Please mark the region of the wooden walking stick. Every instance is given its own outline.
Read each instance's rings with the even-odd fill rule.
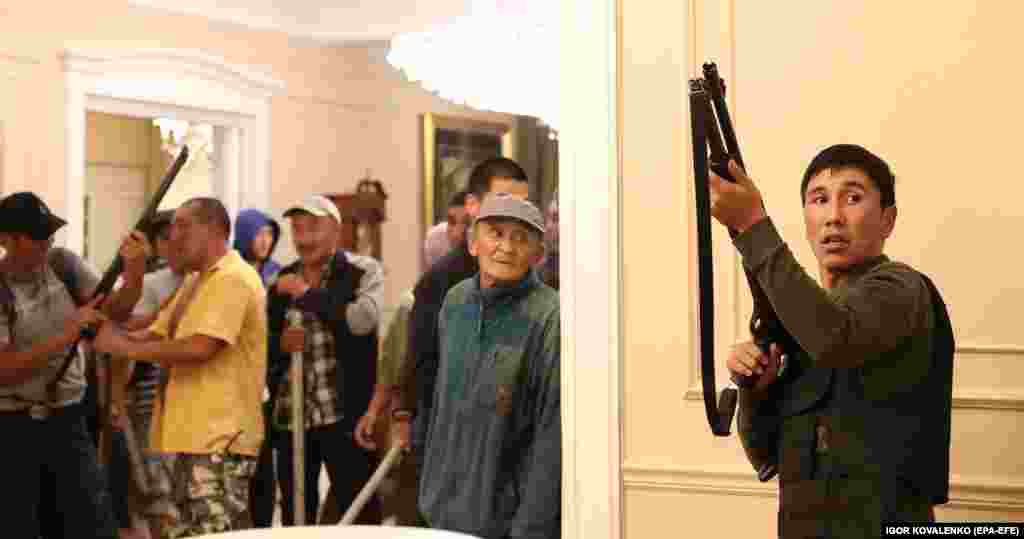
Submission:
[[[301,351],[292,352],[290,369],[291,385],[292,414],[291,418],[293,447],[293,462],[294,486],[293,492],[294,526],[305,526],[305,465],[304,438],[305,432],[304,409],[304,374],[303,355]],[[291,309],[287,315],[289,323],[292,328],[302,328],[302,313]]]

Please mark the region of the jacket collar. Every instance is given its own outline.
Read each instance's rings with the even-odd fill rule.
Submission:
[[[535,271],[532,267],[521,280],[513,284],[486,289],[480,287],[480,276],[479,272],[473,277],[472,286],[472,297],[480,302],[485,306],[490,306],[507,301],[511,301],[523,297],[536,287],[539,281]]]
[[[875,257],[868,258],[860,263],[847,269],[843,274],[841,279],[834,290],[841,290],[847,288],[858,281],[869,272],[879,266],[890,261],[886,255],[882,254]]]

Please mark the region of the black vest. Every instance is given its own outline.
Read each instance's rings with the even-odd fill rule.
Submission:
[[[325,285],[330,295],[330,318],[323,321],[330,325],[335,343],[335,353],[337,364],[335,384],[341,401],[342,427],[351,431],[365,412],[372,397],[377,376],[378,333],[376,329],[366,335],[353,335],[341,308],[355,299],[359,283],[365,272],[349,262],[343,251],[338,251],[334,259],[334,265],[329,279]],[[286,325],[285,314],[291,302],[290,296],[278,293],[273,284],[268,291],[268,387],[272,397],[276,398],[277,389],[291,362],[291,355],[280,351],[280,335]],[[281,270],[279,276],[296,272],[300,264],[296,262]]]
[[[839,369],[815,367],[805,353],[799,352],[790,361],[787,373],[777,387],[777,411],[782,422],[778,450],[780,480],[807,480],[812,473],[817,425],[825,425],[828,430],[828,442],[834,473],[839,477],[899,478],[907,481],[934,504],[947,503],[949,487],[949,457],[954,340],[946,305],[931,280],[921,274],[931,294],[933,329],[926,343],[914,342],[910,336],[904,346],[892,352],[889,357],[854,368]],[[918,376],[892,376],[902,354],[921,352],[924,345],[931,358],[929,368]]]

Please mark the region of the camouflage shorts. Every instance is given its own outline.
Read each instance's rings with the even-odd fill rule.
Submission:
[[[249,482],[255,471],[257,460],[253,457],[234,455],[206,455],[178,454],[173,456],[172,497],[177,513],[176,517],[164,522],[161,535],[165,539],[200,536],[206,534],[252,528],[252,524],[248,509],[248,496]]]

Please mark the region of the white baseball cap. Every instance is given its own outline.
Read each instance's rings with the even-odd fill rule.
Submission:
[[[329,216],[333,218],[340,224],[341,220],[340,213],[336,205],[329,199],[321,195],[312,195],[303,200],[302,204],[294,205],[289,208],[283,213],[283,217],[287,218],[292,216],[295,212],[303,212],[311,214],[318,217],[325,217]]]

